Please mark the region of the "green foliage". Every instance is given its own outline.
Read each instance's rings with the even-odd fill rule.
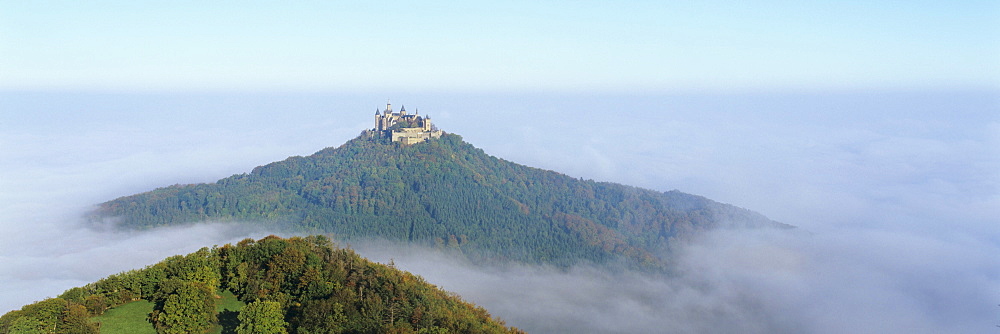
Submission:
[[[154,305],[151,301],[142,300],[117,306],[108,310],[104,314],[91,318],[92,322],[100,323],[100,329],[102,334],[155,334],[156,330],[147,317],[154,311]],[[218,294],[221,298],[216,298],[216,310],[218,314],[218,325],[213,327],[210,333],[234,333],[238,322],[236,314],[246,305],[240,301],[229,291],[222,291]]]
[[[288,315],[288,326],[291,333],[354,333],[391,332],[412,333],[422,329],[438,327],[454,332],[497,333],[516,331],[505,327],[500,322],[493,320],[485,310],[462,301],[455,296],[437,289],[417,276],[365,260],[350,250],[331,248],[325,236],[285,239],[270,237],[257,241],[245,240],[235,247],[226,245],[218,249],[221,262],[241,268],[227,277],[232,282],[242,283],[230,286],[242,300],[260,302],[269,301],[282,306],[283,313]]]
[[[575,179],[558,173],[520,165],[490,156],[454,135],[449,134],[438,139],[410,146],[359,137],[337,148],[328,148],[308,157],[296,157],[255,168],[251,173],[235,175],[212,184],[173,186],[104,203],[93,219],[115,217],[123,228],[145,228],[199,221],[245,221],[284,224],[304,231],[332,233],[345,240],[357,237],[372,237],[416,243],[462,253],[481,261],[491,260],[568,265],[581,261],[601,263],[621,259],[640,267],[657,268],[664,264],[654,254],[662,253],[671,239],[685,238],[701,230],[724,226],[723,221],[755,226],[781,226],[756,213],[676,191],[664,193],[616,184]]]
[[[487,312],[425,282],[420,277],[363,259],[351,250],[334,248],[328,238],[321,236],[285,239],[272,236],[259,240],[246,239],[237,244],[202,250],[185,256],[174,256],[144,269],[117,274],[80,288],[69,289],[62,295],[78,302],[53,297],[0,316],[0,333],[97,333],[98,323],[103,333],[204,333],[209,331],[227,333],[518,333],[492,317]],[[79,300],[110,300],[99,316]],[[118,301],[136,296],[142,293],[143,300],[123,303]],[[232,291],[222,291],[218,297],[212,285],[228,287]]]
[[[146,297],[156,304],[149,318],[159,333],[187,333],[204,332],[216,322],[215,291],[219,288],[221,276],[219,270],[217,256],[207,248],[203,248],[196,252],[185,256],[174,256],[142,272],[127,276],[129,281],[143,282],[143,278],[158,278],[153,284],[154,288]],[[142,289],[142,284],[133,284],[132,289]]]
[[[57,324],[56,333],[79,334],[98,334],[98,327],[89,321],[89,314],[85,306],[78,304],[69,303],[64,310],[60,322]]]
[[[36,318],[28,316],[24,316],[14,319],[12,322],[9,329],[9,333],[14,334],[38,334],[47,333],[42,329],[44,325],[41,321]]]
[[[66,291],[62,294],[57,297],[74,303],[80,304],[84,303],[86,298],[88,295],[87,290],[81,287],[76,287]]]
[[[237,334],[283,334],[287,333],[286,329],[287,323],[284,319],[281,304],[277,302],[269,301],[256,301],[248,304],[240,313],[238,317],[240,323],[236,330]]]
[[[85,306],[59,298],[50,298],[23,307],[19,310],[12,311],[0,317],[0,333],[52,333],[97,334],[97,326],[88,321],[89,314]]]
[[[188,281],[184,282],[177,282],[173,291],[165,296],[164,300],[155,307],[151,317],[158,332],[163,334],[198,333],[207,331],[216,321],[216,312],[214,302],[214,290],[201,282]]]

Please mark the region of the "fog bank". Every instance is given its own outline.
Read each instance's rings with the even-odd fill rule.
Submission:
[[[411,94],[392,95],[393,101],[431,116],[442,129],[459,134],[488,153],[515,162],[595,180],[617,182],[663,191],[675,189],[762,212],[770,218],[801,227],[794,234],[718,232],[677,248],[678,275],[667,278],[580,266],[565,272],[546,267],[480,268],[417,250],[359,247],[363,255],[394,263],[485,307],[513,325],[540,332],[564,332],[574,328],[590,332],[816,332],[820,333],[945,332],[992,332],[1000,321],[1000,266],[997,261],[1000,235],[1000,94],[993,92],[875,92],[857,93],[686,95],[483,95]],[[268,234],[225,225],[198,225],[141,232],[109,232],[84,228],[79,217],[96,203],[177,183],[209,182],[293,155],[307,155],[329,146],[337,146],[370,126],[370,110],[385,102],[380,94],[331,95],[313,94],[144,94],[22,93],[0,92],[0,286],[0,313],[115,273],[209,246]]]
[[[994,265],[998,247],[967,240],[950,240],[881,231],[838,231],[814,235],[797,231],[767,231],[729,230],[715,232],[678,247],[674,259],[678,273],[666,276],[579,266],[564,270],[549,267],[523,266],[484,268],[429,250],[383,243],[354,245],[365,256],[424,276],[426,280],[482,306],[509,323],[533,333],[585,332],[618,333],[969,333],[993,330],[996,313],[995,304],[1000,286],[1000,270]]]

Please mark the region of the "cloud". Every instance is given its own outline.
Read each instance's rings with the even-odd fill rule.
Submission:
[[[356,245],[363,255],[395,263],[523,328],[543,332],[748,332],[769,333],[982,332],[995,330],[1000,312],[1000,270],[995,261],[1000,242],[996,227],[1000,220],[1000,116],[994,92],[873,93],[797,95],[607,96],[500,96],[412,95],[392,98],[434,116],[436,124],[492,154],[515,162],[597,180],[617,182],[660,190],[677,189],[759,211],[774,219],[802,227],[795,233],[721,231],[675,248],[676,275],[664,277],[581,266],[564,270],[542,267],[481,268],[442,255],[392,246]],[[221,225],[199,225],[131,233],[98,231],[82,228],[79,217],[95,203],[176,183],[208,182],[292,155],[304,155],[344,142],[368,126],[370,109],[385,99],[381,95],[157,95],[38,93],[2,93],[0,125],[0,286],[0,313],[123,270],[139,268],[171,255],[267,233]]]
[[[935,93],[871,92],[846,94],[786,95],[723,95],[640,97],[568,96],[553,100],[526,98],[518,101],[519,109],[489,109],[501,103],[486,99],[478,113],[508,115],[483,127],[476,122],[445,118],[438,122],[458,122],[466,139],[492,154],[521,163],[564,172],[572,176],[619,182],[665,191],[674,188],[760,211],[774,219],[802,227],[794,234],[722,231],[681,246],[674,254],[681,274],[668,278],[579,267],[566,271],[535,267],[481,270],[418,251],[382,251],[364,248],[362,254],[395,263],[482,305],[515,325],[540,332],[746,332],[773,333],[980,332],[994,330],[1000,314],[1000,271],[994,259],[1000,245],[996,228],[1000,212],[1000,137],[997,133],[1000,112],[995,93]]]
[[[95,231],[74,223],[57,226],[44,226],[30,233],[18,232],[20,242],[9,243],[0,262],[0,281],[6,286],[0,294],[4,312],[18,308],[28,303],[57,295],[70,287],[81,286],[112,274],[133,269],[139,269],[157,262],[170,255],[191,253],[200,248],[227,243],[234,243],[246,237],[264,237],[268,232],[249,230],[245,226],[228,224],[204,224],[142,232],[122,233]]]
[[[628,333],[866,333],[909,332],[916,333],[979,332],[992,329],[1000,285],[1000,270],[991,265],[999,247],[978,242],[886,231],[841,231],[813,234],[796,231],[756,230],[730,230],[714,232],[675,248],[675,274],[657,275],[584,266],[565,269],[537,266],[482,267],[427,249],[381,243],[353,245],[362,255],[424,276],[429,281],[487,308],[494,315],[532,333],[575,332]]]
[[[141,268],[173,255],[190,253],[200,248],[239,240],[245,237],[264,236],[265,232],[232,225],[197,225],[138,232],[114,232],[89,229],[82,220],[82,215],[96,204],[117,197],[178,183],[207,182],[251,169],[256,165],[283,158],[297,152],[307,153],[293,143],[302,137],[280,140],[259,138],[261,130],[243,131],[243,125],[258,120],[236,117],[223,127],[219,116],[203,110],[182,109],[182,101],[153,96],[144,97],[61,94],[39,96],[9,93],[1,98],[5,112],[0,126],[0,261],[0,312],[5,312],[31,302],[54,296],[69,288],[82,285],[121,271]],[[219,101],[201,105],[208,109],[219,107]],[[338,130],[323,129],[328,135]],[[304,137],[311,133],[300,130]]]

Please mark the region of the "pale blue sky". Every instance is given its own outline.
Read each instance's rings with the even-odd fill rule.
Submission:
[[[594,294],[558,294],[572,303],[531,298],[550,296],[575,278],[532,275],[496,278],[465,275],[442,262],[416,272],[530,331],[531,322],[545,323],[604,324],[622,328],[678,326],[669,315],[712,314],[737,320],[740,330],[786,325],[790,332],[905,332],[962,333],[994,330],[1000,284],[996,256],[1000,251],[1000,81],[1000,1],[885,2],[703,1],[687,4],[635,1],[364,2],[180,1],[0,1],[0,259],[0,313],[123,270],[139,268],[162,258],[248,237],[249,232],[201,225],[142,233],[114,233],[91,229],[79,218],[96,203],[166,185],[214,181],[274,161],[339,145],[372,125],[371,111],[391,97],[392,102],[434,117],[435,124],[500,158],[581,178],[616,182],[662,191],[676,189],[754,210],[810,232],[808,239],[777,241],[746,236],[769,251],[722,239],[691,259],[709,266],[690,269],[695,288],[679,281],[632,285],[622,293],[618,279],[608,288],[583,281]],[[801,267],[776,270],[755,262],[727,262],[728,256],[762,254],[773,260],[771,249],[803,261]],[[691,302],[661,284],[704,293]],[[666,304],[633,303],[628,291],[643,291],[643,300]],[[718,321],[683,319],[694,326]],[[396,262],[407,269],[403,253]]]
[[[362,2],[320,1],[281,2],[263,1],[220,2],[184,1],[0,1],[0,90],[228,91],[588,91],[623,92],[900,89],[995,89],[1000,87],[1000,7],[995,1],[927,1],[905,2],[873,1],[803,2],[791,1],[700,1],[695,4],[631,1]]]

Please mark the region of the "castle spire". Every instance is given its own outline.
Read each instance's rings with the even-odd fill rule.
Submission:
[[[392,109],[391,102],[388,98],[387,100],[387,104],[386,111],[388,113],[392,113]]]

